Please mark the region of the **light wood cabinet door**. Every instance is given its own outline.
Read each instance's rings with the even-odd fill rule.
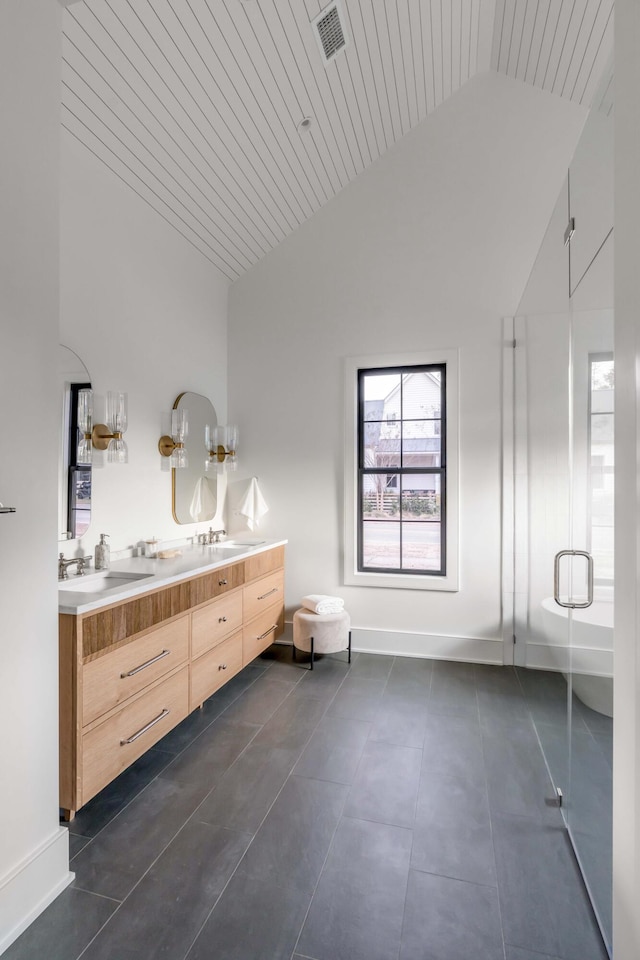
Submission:
[[[263,612],[243,628],[243,665],[247,665],[274,641],[283,629],[284,611],[281,602]]]
[[[80,805],[84,805],[87,801],[150,748],[189,713],[189,668],[185,665],[182,669],[124,706],[121,710],[82,735],[82,796]]]
[[[191,663],[190,710],[194,710],[232,677],[241,670],[243,664],[242,631],[223,641]]]
[[[85,726],[109,711],[188,660],[189,652],[189,617],[185,616],[162,627],[157,628],[108,653],[84,665],[82,673],[82,726]]]
[[[248,622],[268,608],[278,603],[284,604],[284,570],[279,570],[245,586],[243,591],[244,613],[244,621]]]
[[[193,612],[192,617],[192,639],[191,654],[192,658],[198,657],[221,642],[224,638],[241,629],[243,620],[243,595],[241,590],[224,596]]]

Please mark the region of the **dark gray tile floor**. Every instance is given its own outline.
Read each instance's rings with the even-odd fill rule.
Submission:
[[[350,667],[340,656],[319,658],[313,672],[291,661],[290,647],[273,646],[79,812],[69,829],[75,881],[4,954],[6,960],[275,960],[571,960],[605,960],[606,954],[559,811],[545,802],[553,792],[521,678],[513,669],[356,654]],[[545,693],[534,689],[533,713],[542,718]],[[597,729],[592,743],[607,732]]]

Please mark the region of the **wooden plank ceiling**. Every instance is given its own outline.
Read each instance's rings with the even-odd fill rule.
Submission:
[[[326,64],[311,23],[327,4],[322,0],[84,0],[70,4],[63,15],[62,125],[175,228],[231,281],[246,271],[474,75],[492,69],[590,107],[612,48],[613,0],[342,0],[339,11],[348,44]],[[598,106],[611,104],[600,89]],[[304,117],[312,121],[305,130],[299,127]]]

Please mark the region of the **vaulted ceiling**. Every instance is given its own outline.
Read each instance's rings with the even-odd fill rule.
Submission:
[[[613,53],[613,0],[342,0],[322,25],[342,28],[344,43],[336,33],[338,52],[327,62],[313,21],[329,6],[324,0],[83,0],[71,3],[63,14],[62,126],[160,214],[230,280],[236,279],[477,73],[491,69],[589,107],[611,109],[612,86],[600,82]]]

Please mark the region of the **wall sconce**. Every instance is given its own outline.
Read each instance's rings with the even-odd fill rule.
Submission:
[[[217,426],[213,429],[207,424],[205,430],[205,445],[207,453],[206,469],[212,462],[217,470],[235,470],[237,466],[237,456],[238,430],[237,426]]]
[[[87,389],[78,391],[78,428],[81,434],[78,446],[77,457],[77,464],[92,464],[92,449],[107,451],[107,459],[109,463],[128,464],[128,449],[123,437],[128,425],[127,406],[127,393],[108,391],[106,401],[106,414],[107,424],[93,424],[93,390]]]
[[[163,457],[170,457],[170,466],[176,469],[186,468],[188,464],[187,451],[185,445],[185,441],[188,434],[188,419],[186,410],[182,408],[172,410],[171,421],[171,436],[165,434],[159,439],[158,448]]]

